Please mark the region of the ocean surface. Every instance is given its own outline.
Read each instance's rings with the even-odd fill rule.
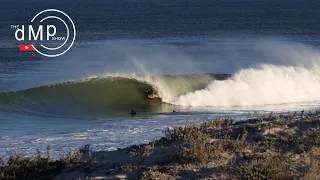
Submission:
[[[64,153],[90,143],[92,150],[111,150],[135,144],[145,143],[163,136],[163,129],[171,125],[180,125],[186,122],[199,123],[220,117],[231,116],[242,119],[257,113],[282,112],[301,110],[313,111],[320,108],[320,1],[286,0],[227,0],[223,1],[209,0],[156,0],[94,0],[90,1],[70,0],[57,1],[23,0],[0,0],[0,156],[7,156],[17,153],[27,156],[35,155],[37,149],[44,152],[48,144],[53,145],[55,159],[59,152]],[[49,58],[33,52],[19,52],[20,42],[16,41],[11,25],[26,24],[40,11],[53,8],[63,10],[71,17],[75,24],[77,32],[76,40],[72,48],[64,55],[54,58]],[[155,89],[157,98],[152,100],[145,99],[145,91],[151,88]],[[129,113],[133,108],[138,114],[132,118]]]

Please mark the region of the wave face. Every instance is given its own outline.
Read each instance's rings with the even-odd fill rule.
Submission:
[[[169,105],[162,102],[162,99],[168,99],[175,98],[183,94],[204,88],[215,79],[226,79],[229,75],[223,75],[204,74],[200,75],[163,76],[151,77],[146,77],[130,75],[110,75],[103,77],[94,77],[80,81],[74,81],[56,84],[14,92],[0,93],[0,112],[11,114],[17,114],[52,115],[58,116],[61,115],[93,115],[97,116],[108,115],[119,112],[129,112],[131,108],[141,111],[159,111]],[[159,99],[155,99],[151,101],[145,98],[145,91],[153,87],[158,93]]]

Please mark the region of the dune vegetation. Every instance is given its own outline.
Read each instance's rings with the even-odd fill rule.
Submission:
[[[320,112],[311,112],[307,114],[303,112],[286,114],[288,115],[270,113],[269,115],[247,119],[242,121],[234,121],[231,117],[225,118],[220,118],[200,124],[191,124],[187,123],[183,126],[169,127],[164,131],[164,138],[142,145],[136,145],[115,151],[91,152],[89,145],[62,156],[57,160],[51,160],[52,146],[48,146],[46,155],[41,155],[39,151],[36,156],[29,158],[23,157],[18,154],[13,155],[5,162],[3,156],[0,160],[0,179],[130,179],[251,179],[270,179],[275,180],[286,179],[300,179],[309,180],[320,179]]]

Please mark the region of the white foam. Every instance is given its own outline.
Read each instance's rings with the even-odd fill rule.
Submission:
[[[285,66],[264,65],[258,69],[251,68],[242,70],[234,75],[231,79],[224,81],[214,81],[204,89],[182,95],[177,99],[172,101],[173,104],[188,106],[251,106],[256,105],[279,104],[289,103],[308,102],[320,101],[320,72],[317,68],[313,70],[299,67]]]

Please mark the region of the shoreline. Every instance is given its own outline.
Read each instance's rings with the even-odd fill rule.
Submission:
[[[218,118],[214,120],[192,125],[188,123],[184,126],[178,126],[166,129],[164,133],[165,137],[147,144],[131,146],[113,151],[104,151],[92,152],[89,146],[82,147],[77,151],[65,155],[61,155],[59,160],[53,161],[49,155],[53,148],[48,146],[46,155],[39,154],[35,157],[27,158],[17,155],[10,157],[8,163],[3,162],[0,157],[0,179],[29,179],[35,177],[35,179],[149,179],[206,179],[261,179],[265,178],[272,179],[320,179],[320,112],[307,112],[302,111],[284,115],[271,113],[265,117],[234,121],[231,117],[225,118]]]

